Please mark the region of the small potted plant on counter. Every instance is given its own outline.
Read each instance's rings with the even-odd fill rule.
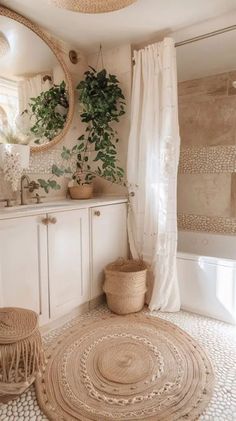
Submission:
[[[105,69],[99,72],[92,68],[85,73],[85,78],[81,81],[77,87],[79,94],[79,98],[82,109],[80,115],[82,122],[86,124],[85,134],[81,135],[77,140],[76,145],[69,149],[64,146],[61,155],[63,163],[60,166],[55,164],[52,167],[52,176],[47,180],[39,179],[38,182],[47,194],[50,188],[59,190],[60,186],[54,178],[64,176],[71,178],[68,188],[72,199],[81,199],[90,198],[93,193],[93,179],[96,177],[101,177],[113,183],[124,184],[124,170],[118,165],[117,150],[116,146],[119,140],[116,131],[113,126],[114,122],[119,122],[119,118],[125,113],[125,99],[116,76],[108,74]]]

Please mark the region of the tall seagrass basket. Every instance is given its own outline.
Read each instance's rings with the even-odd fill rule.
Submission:
[[[147,268],[145,263],[140,260],[129,260],[119,259],[119,260],[108,265],[105,269],[105,280],[103,289],[106,294],[107,304],[110,310],[117,314],[125,314],[134,313],[142,310],[145,302],[146,284]]]

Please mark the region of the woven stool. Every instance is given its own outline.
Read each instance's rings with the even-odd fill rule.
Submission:
[[[18,308],[0,308],[0,402],[5,403],[15,398],[22,393],[34,382],[36,374],[40,372],[44,365],[44,356],[41,337],[38,327],[38,316],[34,311]]]

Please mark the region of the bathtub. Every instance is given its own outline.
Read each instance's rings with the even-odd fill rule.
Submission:
[[[222,321],[236,324],[236,237],[228,235],[221,235],[191,232],[187,231],[179,231],[178,238],[177,268],[180,287],[181,303],[182,309],[203,315],[215,318]]]

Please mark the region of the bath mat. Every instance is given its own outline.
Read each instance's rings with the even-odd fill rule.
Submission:
[[[135,420],[169,421],[180,420],[196,420],[210,400],[213,388],[214,376],[211,364],[206,354],[196,341],[175,325],[143,313],[125,316],[117,316],[109,313],[77,323],[54,340],[46,351],[48,361],[44,372],[36,381],[36,393],[40,407],[50,420],[65,421],[73,420],[90,421],[122,420],[126,421]]]

